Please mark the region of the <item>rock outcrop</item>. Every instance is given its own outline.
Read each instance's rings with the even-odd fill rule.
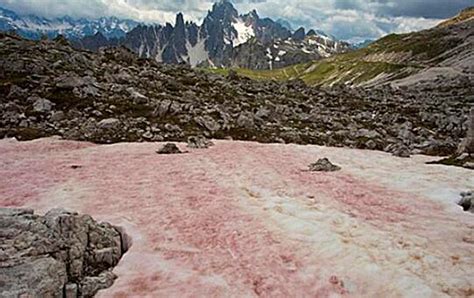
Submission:
[[[99,290],[111,286],[116,277],[111,270],[119,261],[128,248],[129,239],[122,236],[118,229],[107,223],[98,223],[90,216],[69,212],[59,209],[53,209],[43,216],[34,214],[33,210],[0,208],[0,296],[5,297],[91,297]]]

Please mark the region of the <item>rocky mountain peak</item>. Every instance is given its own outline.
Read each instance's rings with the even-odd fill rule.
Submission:
[[[300,27],[300,28],[296,30],[292,36],[292,39],[296,41],[300,41],[304,40],[305,36],[306,36],[305,29],[302,27]]]
[[[306,35],[307,36],[317,36],[317,34],[315,30],[312,29],[308,31]]]
[[[184,18],[182,13],[178,13],[176,16],[175,28],[179,30],[185,29],[184,28]]]
[[[294,37],[288,42],[295,43],[304,43],[306,29],[300,28],[294,33],[283,25],[269,18],[260,18],[255,9],[241,16],[230,0],[222,0],[215,3],[205,17],[201,26],[191,22],[185,22],[183,14],[178,12],[174,25],[167,23],[163,25],[147,25],[119,19],[115,17],[100,18],[95,20],[77,19],[67,17],[51,20],[37,17],[33,18],[19,17],[13,12],[0,10],[0,31],[13,31],[18,32],[20,36],[32,39],[38,39],[44,34],[53,39],[59,33],[63,34],[78,48],[96,51],[103,47],[123,45],[144,58],[153,58],[157,61],[168,63],[187,63],[193,66],[202,64],[220,67],[227,67],[235,64],[235,60],[246,60],[245,57],[235,57],[237,47],[247,44],[264,44],[258,47],[251,46],[247,48],[258,52],[245,53],[258,58],[256,63],[245,63],[249,65],[260,65],[264,67],[283,67],[294,61],[305,62],[321,57],[321,51],[332,54],[341,50],[335,49],[326,43],[320,47],[314,46],[295,45],[272,54],[275,63],[269,66],[267,45],[272,44],[279,40],[286,40]],[[70,29],[54,28],[56,23],[70,25]],[[277,58],[278,52],[281,57],[285,51],[290,58]],[[50,28],[52,30],[41,31],[37,28]],[[297,52],[292,51],[297,48]]]
[[[209,12],[207,17],[209,17],[227,22],[231,22],[240,15],[239,14],[238,12],[230,1],[226,0],[219,0],[221,1],[215,3],[213,6],[211,11]]]

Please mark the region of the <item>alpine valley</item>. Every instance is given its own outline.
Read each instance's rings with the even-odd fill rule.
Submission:
[[[319,30],[307,30],[300,28],[295,31],[290,30],[288,24],[281,20],[275,21],[269,18],[261,18],[255,10],[243,15],[236,10],[230,1],[222,0],[214,4],[200,25],[193,22],[185,21],[182,13],[177,14],[175,24],[147,24],[129,20],[122,20],[115,17],[104,17],[96,20],[76,19],[68,17],[49,19],[33,16],[19,16],[14,12],[0,8],[0,31],[13,31],[25,38],[38,39],[44,36],[52,38],[62,35],[71,41],[75,48],[97,51],[102,47],[123,45],[143,58],[151,58],[159,62],[176,64],[185,63],[194,66],[231,67],[258,69],[272,69],[317,60],[348,51],[352,47],[348,43],[339,41]]]

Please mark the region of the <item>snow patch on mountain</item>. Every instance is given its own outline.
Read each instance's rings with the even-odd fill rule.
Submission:
[[[186,46],[188,54],[189,63],[192,67],[196,67],[200,63],[209,59],[209,55],[205,48],[205,44],[206,40],[202,39],[197,42],[195,46],[192,46],[190,42],[188,40]]]
[[[239,19],[238,18],[234,24],[233,22],[233,26],[237,33],[237,36],[233,39],[232,43],[234,47],[236,47],[246,42],[252,38],[256,35],[254,30],[251,25],[247,25],[243,20]]]

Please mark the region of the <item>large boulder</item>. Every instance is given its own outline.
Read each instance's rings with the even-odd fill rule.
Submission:
[[[107,223],[98,223],[92,217],[59,209],[54,209],[42,216],[34,214],[33,210],[0,208],[0,297],[63,297],[65,292],[70,297],[91,297],[99,290],[111,285],[116,277],[111,270],[118,262],[129,244],[125,245],[121,234],[118,229]]]

